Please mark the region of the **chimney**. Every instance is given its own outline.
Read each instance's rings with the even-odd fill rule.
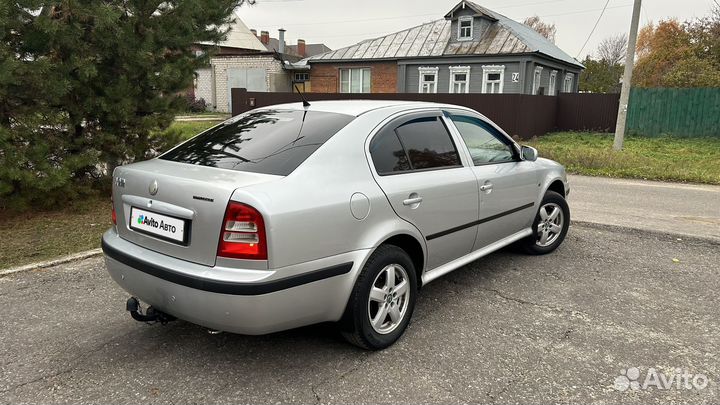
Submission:
[[[269,43],[269,33],[270,32],[262,30],[264,31],[261,31],[260,40],[264,45],[268,45]]]
[[[278,51],[281,55],[285,53],[285,32],[286,30],[280,27],[279,32],[279,40]]]
[[[257,30],[255,29],[250,29],[250,31],[256,38],[257,36]]]
[[[301,39],[298,39],[297,42],[297,52],[300,56],[305,57],[306,57],[306,47],[305,40]]]

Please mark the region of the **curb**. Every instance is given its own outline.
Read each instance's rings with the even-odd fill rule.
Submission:
[[[16,273],[40,269],[70,262],[85,259],[99,255],[103,252],[101,248],[97,248],[90,250],[65,256],[59,258],[46,261],[33,263],[26,265],[0,270],[0,277]]]

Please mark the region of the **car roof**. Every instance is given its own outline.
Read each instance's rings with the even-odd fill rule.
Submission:
[[[468,109],[464,107],[448,104],[427,102],[415,101],[389,100],[359,100],[337,100],[311,101],[307,111],[315,111],[330,112],[358,116],[367,112],[380,109],[398,107],[405,107],[409,109],[422,108],[455,108]],[[276,109],[280,108],[285,109],[300,110],[304,110],[302,102],[266,106],[259,109]]]

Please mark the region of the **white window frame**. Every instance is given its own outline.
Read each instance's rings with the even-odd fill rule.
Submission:
[[[482,65],[483,72],[482,89],[482,93],[489,94],[487,91],[487,86],[490,82],[488,79],[489,74],[500,74],[499,87],[498,92],[492,94],[502,94],[504,91],[504,79],[505,65]],[[492,82],[495,83],[495,81]]]
[[[352,68],[340,68],[338,72],[338,92],[347,94],[353,93],[352,88],[352,70],[360,70],[360,85],[361,93],[372,93],[372,72],[370,68],[366,67],[354,67]],[[348,92],[343,92],[342,83],[342,71],[348,71]],[[370,82],[369,87],[367,92],[363,91],[364,77],[366,70],[370,76]],[[354,92],[358,95],[360,93]]]
[[[553,70],[550,74],[548,89],[548,95],[552,96],[556,95],[557,79],[557,70]]]
[[[574,90],[574,74],[572,73],[566,73],[565,76],[564,80],[563,87],[564,92],[569,93],[573,92]]]
[[[542,66],[538,66],[534,68],[533,80],[532,95],[537,95],[538,92],[540,87],[543,67]]]
[[[418,93],[437,93],[437,89],[438,75],[439,67],[418,67],[419,75],[419,82]],[[425,81],[424,78],[425,75],[430,75],[430,74],[434,75],[434,81]],[[424,85],[432,83],[432,91],[427,91],[429,92],[424,91]]]
[[[455,93],[455,84],[460,83],[465,83],[465,89],[464,93],[469,93],[470,79],[470,74],[471,66],[449,66],[450,74],[450,78],[449,93]],[[455,74],[466,74],[466,80],[463,82],[455,82]]]
[[[458,41],[469,41],[473,39],[474,23],[474,18],[471,16],[466,16],[462,17],[459,17],[458,20],[457,37]],[[470,21],[470,36],[462,36],[462,22]]]

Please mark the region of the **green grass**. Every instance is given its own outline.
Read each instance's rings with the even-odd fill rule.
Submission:
[[[173,136],[177,134],[180,140],[185,140],[217,124],[222,121],[175,121],[170,125],[171,126],[160,134],[163,136]]]
[[[570,173],[594,176],[603,176],[621,178],[635,178],[652,180],[720,184],[720,138],[686,138],[665,136],[653,137],[630,136],[625,139],[624,149],[619,152],[612,151],[613,134],[597,133],[554,133],[532,140],[526,143],[538,149],[540,156],[556,160],[565,166]]]
[[[205,111],[203,112],[195,112],[179,113],[175,115],[177,116],[188,117],[197,117],[220,116],[228,118],[232,115],[228,113],[226,113],[209,111]]]
[[[109,197],[91,197],[83,201],[75,203],[60,210],[50,212],[44,211],[31,211],[24,213],[0,212],[0,269],[46,260],[99,247],[101,235],[111,226],[111,206]]]

